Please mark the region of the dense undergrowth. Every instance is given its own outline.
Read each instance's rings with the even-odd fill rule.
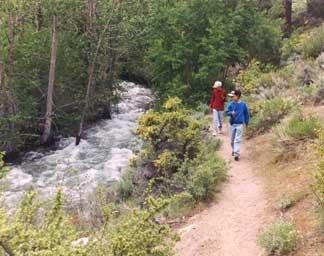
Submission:
[[[90,213],[91,218],[98,218],[89,222],[97,224],[86,225],[86,217],[64,211],[65,206],[63,192],[59,191],[53,203],[46,207],[38,198],[37,193],[33,192],[27,193],[16,213],[8,215],[2,208],[0,215],[0,255],[5,252],[10,255],[144,255],[161,256],[172,255],[172,247],[177,238],[168,225],[163,224],[165,219],[183,217],[191,211],[197,203],[210,199],[216,191],[219,183],[226,178],[226,165],[216,153],[221,143],[217,140],[211,139],[205,129],[205,117],[201,116],[201,120],[194,118],[194,112],[184,109],[179,98],[171,98],[164,105],[164,109],[160,111],[150,111],[140,118],[137,133],[144,142],[143,148],[131,162],[129,168],[123,175],[121,181],[116,184],[116,189],[108,196],[107,191],[103,191],[103,197],[97,198],[98,202],[95,213]]]

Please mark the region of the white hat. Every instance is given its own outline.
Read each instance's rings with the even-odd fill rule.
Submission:
[[[222,86],[222,82],[220,81],[216,81],[213,86],[213,88],[218,88]]]

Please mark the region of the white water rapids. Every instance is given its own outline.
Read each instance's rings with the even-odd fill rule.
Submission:
[[[118,180],[123,170],[127,167],[129,159],[133,154],[134,150],[139,149],[141,143],[136,137],[133,132],[136,126],[136,122],[138,118],[153,101],[153,97],[150,90],[133,83],[124,82],[120,85],[125,88],[118,106],[118,114],[113,114],[112,120],[105,120],[100,122],[93,127],[86,131],[86,139],[82,140],[79,146],[75,146],[75,138],[72,137],[60,140],[59,149],[46,153],[30,152],[26,154],[23,161],[20,165],[12,166],[10,171],[0,183],[1,198],[9,208],[15,206],[25,192],[30,189],[38,191],[41,198],[44,199],[53,197],[58,190],[58,188],[62,188],[68,201],[73,202],[80,199],[80,197],[88,197],[99,185],[108,186],[112,182]]]

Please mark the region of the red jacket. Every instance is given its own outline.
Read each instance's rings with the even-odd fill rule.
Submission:
[[[220,87],[218,88],[213,89],[212,94],[210,105],[211,110],[212,109],[216,109],[218,111],[224,111],[224,107],[226,100],[226,93],[224,89]]]

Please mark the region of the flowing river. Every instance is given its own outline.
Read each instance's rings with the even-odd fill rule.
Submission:
[[[6,205],[10,208],[14,207],[28,189],[33,189],[39,192],[40,198],[45,199],[53,197],[59,188],[62,188],[68,202],[72,203],[84,199],[93,193],[98,186],[108,186],[114,181],[118,180],[121,174],[128,164],[129,160],[135,151],[139,149],[141,143],[134,133],[138,117],[145,111],[153,101],[153,97],[150,90],[136,84],[122,81],[121,86],[126,89],[122,94],[120,103],[118,105],[118,113],[113,114],[112,120],[105,120],[98,123],[94,126],[86,131],[86,139],[82,140],[79,146],[75,146],[75,138],[71,137],[60,140],[58,149],[47,153],[30,152],[25,155],[23,162],[19,165],[12,166],[10,171],[0,183],[0,191],[2,191],[2,199]]]

